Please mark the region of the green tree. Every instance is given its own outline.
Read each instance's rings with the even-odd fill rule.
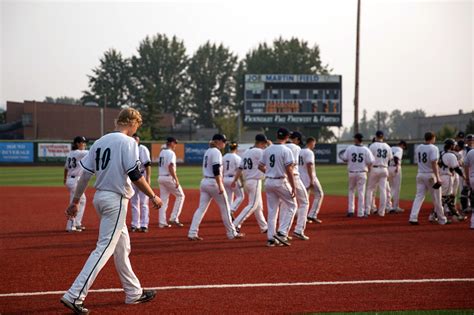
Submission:
[[[187,104],[189,96],[187,88],[189,84],[186,71],[188,64],[188,60],[183,42],[179,40],[174,36],[170,39],[165,35],[161,34],[157,34],[151,38],[147,36],[140,44],[138,50],[138,55],[132,57],[131,61],[132,67],[132,83],[130,87],[131,101],[143,112],[145,127],[149,127],[152,137],[156,140],[160,135],[158,123],[161,113],[173,113],[178,122],[187,115],[188,109]]]
[[[220,133],[221,133],[225,134],[228,139],[231,140],[237,140],[238,138],[238,120],[237,115],[233,114],[226,116],[219,116],[214,119],[214,122]]]
[[[470,118],[465,130],[466,135],[469,134],[474,134],[474,120],[471,118]]]
[[[89,91],[84,91],[82,99],[83,102],[97,102],[101,108],[105,106],[115,108],[120,107],[129,103],[130,70],[130,60],[122,57],[121,53],[114,49],[110,49],[104,53],[104,55],[100,60],[100,65],[92,70],[93,74],[88,76],[89,80]]]
[[[236,86],[234,78],[235,70],[237,62],[237,57],[230,52],[228,48],[226,48],[221,44],[219,45],[207,43],[199,47],[191,59],[188,70],[190,81],[190,95],[191,105],[190,109],[196,118],[197,122],[202,125],[209,128],[214,127],[216,117],[227,117],[231,114],[234,114],[236,110],[235,102]]]
[[[437,139],[440,141],[444,141],[444,139],[449,138],[455,138],[457,132],[456,128],[450,125],[444,125],[436,134]]]
[[[71,97],[64,96],[55,98],[53,97],[48,96],[42,101],[48,103],[67,104],[78,105],[82,103],[80,99],[78,99]]]

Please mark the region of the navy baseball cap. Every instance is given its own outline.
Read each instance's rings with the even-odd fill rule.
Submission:
[[[255,137],[255,141],[260,142],[266,142],[268,141],[267,137],[263,134],[257,134]]]
[[[379,130],[378,130],[375,135],[377,136],[375,137],[383,137],[384,135],[383,131]]]
[[[73,141],[73,143],[86,143],[88,142],[86,138],[83,136],[76,136]]]
[[[177,139],[173,137],[169,137],[166,139],[167,143],[173,143],[171,142],[178,143]]]
[[[466,136],[466,140],[470,140],[469,141],[473,140],[473,134],[469,134]]]
[[[363,138],[363,135],[360,133],[356,133],[353,138],[360,140],[364,139]]]
[[[302,135],[301,133],[297,131],[293,131],[292,133],[291,131],[290,138],[294,139],[295,138],[300,139],[298,140],[302,141]]]
[[[226,136],[223,134],[215,134],[212,138],[212,140],[219,140],[225,142],[227,141]]]
[[[465,138],[465,133],[461,131],[459,133],[458,131],[457,137],[460,138]]]
[[[283,138],[290,135],[290,132],[285,128],[279,128],[277,131],[277,136]]]
[[[407,146],[407,145],[406,141],[402,140],[400,140],[398,144],[401,145]]]

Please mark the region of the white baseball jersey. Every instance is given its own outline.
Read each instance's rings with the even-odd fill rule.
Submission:
[[[464,165],[468,167],[469,167],[469,175],[470,177],[474,177],[474,149],[471,149],[466,155],[464,161]],[[472,187],[472,182],[471,185]]]
[[[299,167],[300,177],[305,187],[309,187],[310,183],[311,183],[315,180],[316,176],[315,172],[315,168],[313,168],[313,174],[309,174],[308,171],[308,165],[314,165],[315,163],[315,156],[313,151],[308,148],[305,148],[300,151],[298,162],[299,160]]]
[[[112,132],[102,137],[91,146],[89,153],[79,162],[85,171],[96,174],[96,181],[94,186],[97,190],[110,191],[120,194],[129,200],[133,196],[134,192],[131,186],[131,182],[129,176],[124,176],[137,167],[140,167],[138,145],[134,139],[120,132]]]
[[[263,149],[255,147],[253,147],[247,150],[246,150],[244,154],[239,167],[242,171],[243,177],[244,175],[245,180],[252,179],[258,179],[256,180],[262,179],[264,174],[258,169],[258,165],[263,155]]]
[[[344,153],[343,160],[347,162],[348,166],[348,172],[368,172],[368,165],[373,164],[374,162],[374,157],[371,151],[367,147],[360,145],[350,145]]]
[[[375,142],[370,145],[369,149],[372,153],[374,157],[374,160],[373,165],[376,166],[388,167],[388,162],[393,158],[392,151],[390,147],[387,143],[381,142]]]
[[[174,165],[176,166],[176,155],[174,151],[170,149],[166,148],[166,149],[161,150],[158,161],[159,171],[159,176],[166,176],[170,175],[169,169],[169,165],[173,164]]]
[[[293,156],[294,162],[294,167],[293,172],[295,175],[299,175],[299,167],[298,163],[299,157],[301,151],[301,147],[293,143],[287,143],[286,145],[291,151]]]
[[[147,147],[143,145],[139,145],[139,153],[140,167],[140,171],[143,175],[146,171],[146,169],[145,164],[150,163],[151,163],[150,153]]]
[[[403,156],[403,150],[401,147],[397,146],[393,146],[392,148],[391,146],[392,155],[392,159],[390,159],[389,164],[389,166],[395,166],[394,158],[397,157],[399,162],[399,165],[401,165]]]
[[[431,164],[433,161],[437,161],[439,158],[439,149],[432,144],[420,144],[416,149],[415,158],[418,165],[418,173],[433,173],[433,170]]]
[[[440,174],[447,175],[453,175],[453,173],[449,170],[455,168],[460,167],[457,156],[454,152],[449,152],[451,151],[445,152],[443,151],[440,156],[440,160],[442,161],[442,166],[440,166]]]
[[[224,176],[234,176],[241,163],[242,158],[235,153],[228,153],[223,156],[223,168]]]
[[[260,164],[265,166],[266,168],[265,176],[269,178],[282,178],[286,177],[286,167],[289,165],[294,164],[294,158],[292,152],[289,148],[284,145],[280,144],[273,144],[264,150]]]
[[[215,177],[213,170],[213,165],[220,165],[220,173],[222,176],[222,155],[218,148],[212,147],[214,148],[210,148],[205,152],[203,160],[203,164],[202,168],[204,177]]]
[[[83,169],[79,166],[79,162],[86,156],[89,151],[87,150],[73,150],[68,153],[65,164],[65,167],[68,171],[67,175],[73,177],[71,176],[78,177],[82,175]]]

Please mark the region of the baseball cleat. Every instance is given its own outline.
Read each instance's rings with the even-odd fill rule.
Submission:
[[[239,233],[241,232],[237,233],[234,237],[234,239],[241,239],[245,237],[245,233]]]
[[[353,217],[354,215],[354,213],[350,212],[349,212],[345,215],[348,217]]]
[[[262,230],[261,233],[264,234],[268,232],[268,229],[264,229],[266,230]]]
[[[293,235],[298,238],[302,240],[309,240],[309,237],[307,236],[303,233],[301,233],[293,232]]]
[[[141,227],[139,231],[139,232],[146,233],[148,232],[148,227]]]
[[[419,222],[417,221],[409,221],[409,224],[414,225],[419,225]]]
[[[278,241],[286,246],[290,246],[291,245],[287,236],[285,236],[282,234],[278,232],[278,233],[274,235],[274,238]]]
[[[139,299],[138,298],[135,302],[129,303],[131,304],[135,304],[144,303],[153,300],[156,296],[156,291],[154,290],[143,290],[142,294]]]
[[[278,245],[277,241],[274,239],[272,240],[268,240],[266,246],[269,247],[274,247]]]
[[[78,229],[74,227],[70,229],[65,230],[68,232],[82,232],[82,230],[80,229]]]
[[[83,231],[86,230],[86,227],[82,225],[78,225],[80,226],[76,226],[76,229],[79,229]]]
[[[131,226],[130,230],[132,231],[130,232],[136,232],[140,229],[134,226]]]
[[[169,221],[169,222],[170,225],[174,225],[178,227],[182,227],[185,225],[179,222],[180,221],[173,220],[171,221]]]
[[[60,300],[61,303],[66,307],[71,310],[76,314],[88,314],[89,312],[89,310],[82,305],[84,304],[78,304],[72,303],[67,300],[63,297]]]
[[[202,241],[203,239],[203,238],[196,235],[197,236],[188,236],[188,240],[193,241]]]
[[[160,222],[159,227],[160,228],[167,228],[171,227],[171,225],[166,223],[167,224],[161,224]]]

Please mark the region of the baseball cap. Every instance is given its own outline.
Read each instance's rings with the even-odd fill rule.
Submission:
[[[444,140],[444,144],[447,145],[456,145],[456,141],[455,140],[451,138],[448,138]]]
[[[401,145],[407,146],[407,144],[404,140],[400,140],[398,144]]]
[[[473,134],[469,134],[466,136],[466,140],[473,140]]]
[[[86,143],[88,142],[86,138],[83,136],[76,136],[73,141],[73,143]]]
[[[224,142],[228,141],[227,140],[225,135],[223,134],[215,134],[212,138],[212,140],[220,140]]]
[[[285,128],[279,128],[277,131],[277,136],[283,138],[290,135],[290,132]]]
[[[173,143],[171,142],[178,143],[177,139],[173,137],[169,137],[166,139],[167,143]]]
[[[293,131],[292,133],[291,131],[290,138],[295,139],[293,138],[298,138],[301,142],[302,138],[302,134],[301,133],[297,131]]]
[[[457,137],[460,138],[465,138],[465,133],[461,131],[459,133],[458,131]]]
[[[377,136],[375,137],[383,137],[384,135],[383,131],[379,130],[378,130],[375,135]]]
[[[255,137],[255,141],[260,142],[266,142],[268,141],[267,137],[263,134],[257,134]]]
[[[363,138],[363,135],[360,133],[356,133],[353,138],[360,140],[364,139]]]

